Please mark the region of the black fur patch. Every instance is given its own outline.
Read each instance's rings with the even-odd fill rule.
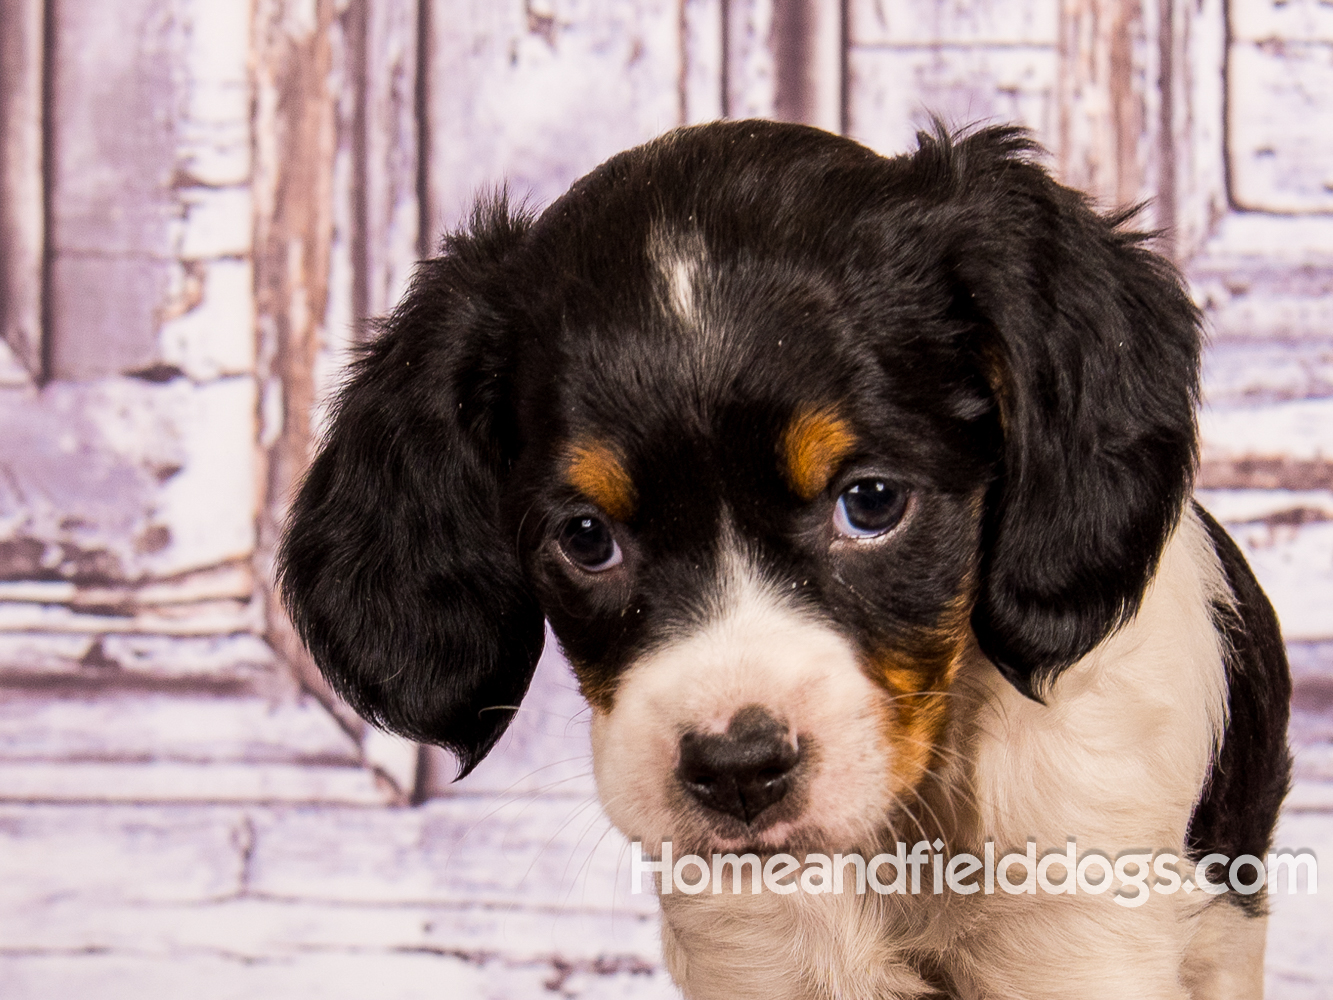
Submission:
[[[478,207],[471,231],[446,240],[444,256],[420,265],[407,296],[353,369],[339,397],[327,437],[293,506],[279,558],[281,590],[295,625],[333,687],[367,720],[420,741],[440,743],[458,754],[461,775],[471,770],[502,735],[530,681],[544,642],[543,615],[521,570],[512,542],[500,531],[498,491],[515,430],[502,402],[513,357],[509,332],[487,303],[503,289],[503,264],[528,227],[501,203]]]
[[[1292,765],[1287,738],[1292,681],[1276,615],[1233,540],[1208,512],[1194,505],[1209,532],[1235,599],[1235,607],[1217,607],[1214,614],[1227,646],[1227,665],[1229,717],[1220,751],[1190,823],[1187,847],[1195,860],[1215,851],[1232,859],[1246,853],[1266,861],[1281,804],[1290,787]],[[1256,917],[1265,911],[1265,891],[1250,895],[1228,892],[1228,900]],[[1219,865],[1208,876],[1213,883],[1226,880]]]

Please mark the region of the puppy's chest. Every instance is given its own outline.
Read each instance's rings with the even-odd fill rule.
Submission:
[[[868,1000],[925,996],[933,992],[912,961],[913,950],[925,945],[933,952],[942,914],[937,904],[924,901],[888,901],[873,895],[752,894],[663,897],[663,947],[667,968],[692,1000]]]

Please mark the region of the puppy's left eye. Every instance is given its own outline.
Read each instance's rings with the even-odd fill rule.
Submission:
[[[623,554],[608,525],[600,519],[590,515],[581,515],[569,519],[562,528],[557,541],[565,556],[575,565],[588,572],[597,573],[609,570],[623,561]]]
[[[842,492],[836,504],[833,521],[838,534],[851,538],[869,538],[885,533],[895,526],[902,518],[906,507],[907,493],[884,479],[863,479],[854,483]]]

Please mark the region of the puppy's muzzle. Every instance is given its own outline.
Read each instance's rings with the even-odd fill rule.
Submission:
[[[680,760],[676,775],[683,788],[704,807],[755,828],[764,827],[777,811],[770,809],[789,795],[803,756],[798,742],[789,737],[787,728],[760,706],[750,705],[739,710],[732,718],[724,734],[686,732],[680,740]]]

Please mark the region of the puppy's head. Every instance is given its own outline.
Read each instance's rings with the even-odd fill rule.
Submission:
[[[1168,268],[1030,162],[1031,145],[1016,130],[989,129],[958,141],[924,135],[916,155],[886,160],[845,139],[799,127],[746,121],[683,130],[608,161],[532,222],[492,204],[419,271],[411,292],[356,368],[294,511],[281,557],[283,589],[296,624],[331,681],[373,722],[454,749],[466,772],[493,746],[530,681],[548,617],[592,707],[595,768],[606,810],[628,835],[700,846],[770,848],[865,843],[938,761],[953,671],[974,642],[1021,691],[1038,698],[1049,681],[1133,614],[1189,486],[1198,346],[1197,317]]]

